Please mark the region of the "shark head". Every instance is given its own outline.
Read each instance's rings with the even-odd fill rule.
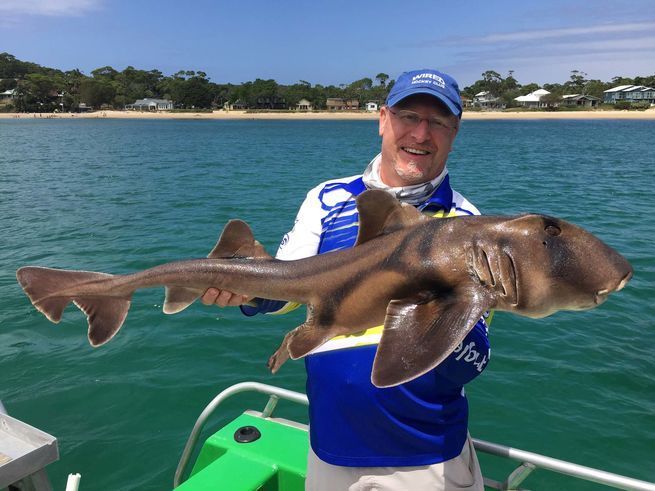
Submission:
[[[560,310],[583,310],[592,308],[604,302],[610,293],[621,290],[632,277],[633,270],[626,259],[599,239],[582,228],[560,219],[542,215],[531,214],[497,223],[494,227],[495,242],[490,248],[481,243],[475,256],[483,277],[491,278],[497,293],[498,307],[530,317],[543,317]]]

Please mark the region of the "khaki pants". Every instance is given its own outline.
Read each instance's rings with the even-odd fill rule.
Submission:
[[[411,467],[349,467],[335,466],[321,461],[310,448],[308,457],[307,476],[305,487],[306,491],[440,491],[460,490],[484,491],[483,481],[477,457],[470,436],[469,436],[460,455],[446,462],[431,465]]]

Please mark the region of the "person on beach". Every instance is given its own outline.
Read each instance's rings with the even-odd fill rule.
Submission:
[[[409,382],[390,388],[376,388],[370,381],[373,360],[382,329],[378,327],[359,334],[332,339],[305,357],[309,406],[310,449],[308,458],[306,490],[350,490],[377,489],[400,490],[484,490],[481,472],[468,430],[468,406],[464,385],[479,375],[487,365],[490,351],[485,320],[481,319],[464,340],[444,362],[429,372]],[[382,189],[436,218],[480,214],[476,208],[451,187],[446,162],[459,129],[462,107],[458,84],[448,75],[429,68],[404,73],[399,76],[380,111],[379,133],[382,138],[381,152],[368,165],[363,174],[324,182],[309,191],[298,213],[293,229],[284,236],[276,256],[280,260],[294,260],[354,246],[358,231],[357,196],[367,189]],[[201,298],[206,305],[239,306],[246,315],[261,313],[282,313],[292,309],[294,305],[258,298],[253,299],[211,288]]]

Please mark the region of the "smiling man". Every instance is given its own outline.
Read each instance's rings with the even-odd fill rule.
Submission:
[[[306,490],[483,490],[480,468],[468,433],[468,404],[463,386],[482,372],[490,358],[486,322],[482,318],[460,345],[442,364],[420,377],[393,388],[376,388],[370,381],[373,360],[382,330],[381,326],[350,336],[340,336],[325,343],[305,357],[309,410],[310,452],[308,458]],[[293,228],[283,239],[277,254],[278,259],[293,260],[354,246],[359,225],[355,198],[367,189],[382,189],[436,218],[477,214],[477,209],[450,186],[446,163],[458,131],[462,109],[458,86],[453,78],[436,70],[424,69],[401,74],[389,93],[386,104],[380,111],[379,133],[382,138],[381,152],[368,165],[363,174],[327,181],[310,190],[300,209]],[[247,316],[262,313],[284,313],[296,306],[277,301],[245,298],[227,291],[209,289],[203,297],[204,304],[239,305]]]

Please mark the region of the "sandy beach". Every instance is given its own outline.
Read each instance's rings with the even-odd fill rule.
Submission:
[[[110,119],[197,120],[377,120],[379,112],[269,112],[253,113],[245,111],[183,112],[155,112],[111,111],[107,110],[82,113],[0,113],[0,119]],[[464,111],[462,120],[540,120],[579,119],[612,119],[655,120],[655,107],[644,111],[565,111],[549,112],[531,111],[519,112],[489,111]]]

